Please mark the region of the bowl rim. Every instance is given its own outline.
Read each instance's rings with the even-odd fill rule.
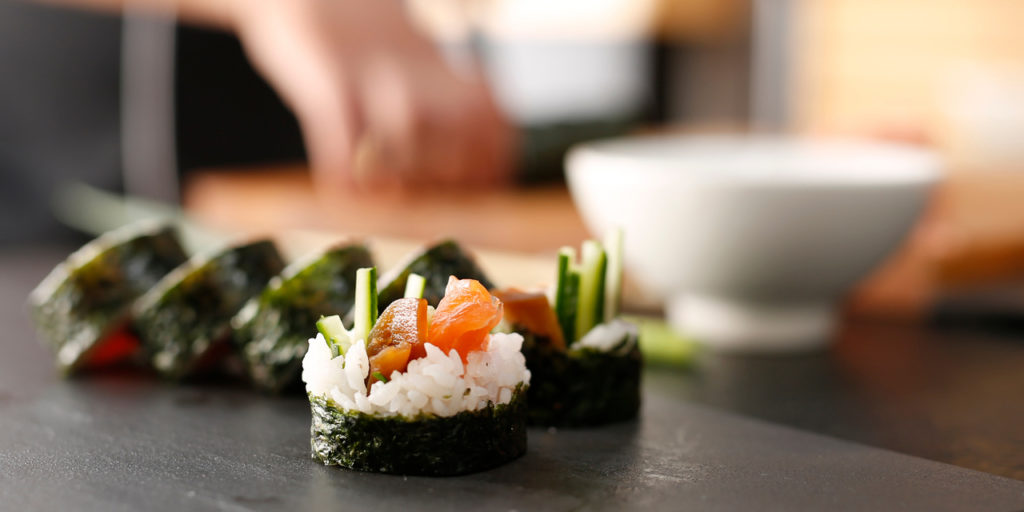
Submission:
[[[724,185],[790,186],[928,186],[942,179],[942,160],[935,151],[915,145],[862,138],[755,134],[690,134],[664,133],[602,139],[576,145],[566,154],[565,171],[571,178],[583,173],[601,174],[606,177],[668,177],[685,182]],[[675,155],[644,154],[644,146],[678,144]],[[766,156],[765,150],[778,151],[773,161]],[[832,167],[824,171],[809,171],[809,167]],[[831,159],[825,158],[831,151],[834,155]]]

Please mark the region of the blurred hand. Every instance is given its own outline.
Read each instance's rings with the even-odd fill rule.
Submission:
[[[346,182],[368,187],[409,188],[430,185],[489,185],[506,181],[510,169],[511,133],[481,76],[460,76],[446,64],[437,49],[411,25],[400,2],[393,0],[267,0],[246,2],[232,23],[251,60],[296,114],[317,180],[334,185]]]

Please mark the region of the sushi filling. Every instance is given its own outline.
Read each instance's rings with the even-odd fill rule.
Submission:
[[[627,354],[636,346],[638,337],[638,330],[636,325],[620,319],[616,319],[609,322],[597,325],[579,340],[573,347],[592,349],[601,352],[618,354],[622,355]]]
[[[384,380],[370,375],[365,340],[356,341],[343,355],[334,357],[322,334],[309,340],[309,348],[304,358],[302,378],[310,395],[326,398],[342,409],[380,416],[401,416],[412,418],[421,415],[452,416],[460,412],[480,410],[491,404],[509,404],[519,384],[529,384],[530,375],[520,349],[524,338],[518,334],[498,334],[491,334],[486,351],[469,352],[465,365],[454,347],[447,355],[431,343],[424,344],[426,356],[410,361],[405,372],[396,371]],[[367,379],[372,383],[367,389]]]

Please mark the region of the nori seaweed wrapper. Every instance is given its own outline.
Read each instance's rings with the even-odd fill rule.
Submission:
[[[56,366],[64,373],[71,373],[82,366],[92,351],[103,345],[102,340],[122,327],[128,319],[132,302],[187,258],[172,226],[161,224],[144,223],[128,226],[100,236],[73,253],[44,279],[31,294],[29,300],[35,325],[42,338],[56,353]]]
[[[274,243],[268,240],[261,240],[221,250],[208,257],[194,258],[167,275],[152,289],[135,302],[134,327],[155,368],[168,378],[182,378],[206,363],[210,363],[216,353],[225,354],[221,349],[230,335],[231,319],[248,300],[262,291],[270,280],[284,268],[284,263]]]
[[[640,384],[642,357],[634,334],[629,335],[617,348],[607,352],[587,347],[578,347],[561,350],[554,347],[542,336],[514,327],[514,331],[524,335],[523,352],[532,377],[528,392],[529,418],[531,425],[580,427],[595,426],[632,419],[637,415],[640,405]]]
[[[279,276],[274,277],[260,295],[250,300],[232,321],[235,342],[240,346],[242,358],[255,385],[263,389],[276,392],[289,388],[301,389],[301,364],[307,348],[312,327],[321,316],[342,314],[350,310],[354,304],[356,271],[360,268],[373,266],[372,256],[363,245],[345,245],[330,249],[311,261],[301,261],[291,265]]]
[[[424,277],[426,282],[423,297],[432,306],[437,306],[444,294],[450,275],[462,279],[473,279],[478,281],[489,290],[495,287],[470,254],[465,251],[454,240],[444,240],[411,255],[380,279],[378,285],[379,292],[378,305],[380,313],[394,301],[403,297],[407,280],[410,273],[415,273]]]
[[[332,402],[322,397],[310,395],[312,413],[311,436],[312,457],[326,465],[335,465],[357,470],[412,475],[446,476],[463,474],[488,469],[518,458],[525,453],[527,445],[526,393],[520,385],[515,391],[509,404],[490,405],[478,411],[464,411],[449,417],[422,415],[415,418],[377,416],[355,411],[342,410]]]

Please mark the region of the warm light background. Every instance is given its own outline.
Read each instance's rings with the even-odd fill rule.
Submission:
[[[757,8],[786,7],[786,106],[784,129],[799,133],[846,134],[902,140],[935,147],[948,159],[948,180],[937,192],[933,206],[905,248],[855,295],[855,308],[902,317],[920,315],[939,291],[957,283],[1010,279],[1024,274],[1024,163],[1024,2],[1009,0],[784,0],[780,1],[644,0],[636,3],[623,0],[544,2],[529,0],[454,1],[426,0],[409,3],[419,21],[441,40],[458,40],[473,22],[488,37],[526,41],[590,41],[655,40],[687,47],[684,66],[676,72],[686,80],[677,92],[680,109],[671,106],[670,125],[653,129],[698,129],[710,120],[741,127],[750,121],[734,115],[746,111],[745,98],[722,93],[756,87],[734,68],[749,57]],[[417,238],[455,233],[471,245],[549,255],[560,244],[574,244],[587,235],[563,188],[515,190],[469,200],[446,196],[416,197],[388,203],[356,195],[325,207],[317,201],[301,170],[279,174],[196,172],[186,182],[185,205],[214,223],[330,229]],[[406,215],[387,215],[401,209]]]
[[[1001,278],[1024,271],[1024,187],[1024,123],[1024,35],[1020,21],[1024,19],[1024,2],[1005,0],[799,0],[794,3],[793,68],[790,87],[793,128],[804,132],[868,134],[935,145],[947,157],[949,176],[929,216],[900,261],[891,265],[884,277],[873,283],[882,296],[914,295],[911,301],[933,292],[938,283],[972,281],[979,278]]]

